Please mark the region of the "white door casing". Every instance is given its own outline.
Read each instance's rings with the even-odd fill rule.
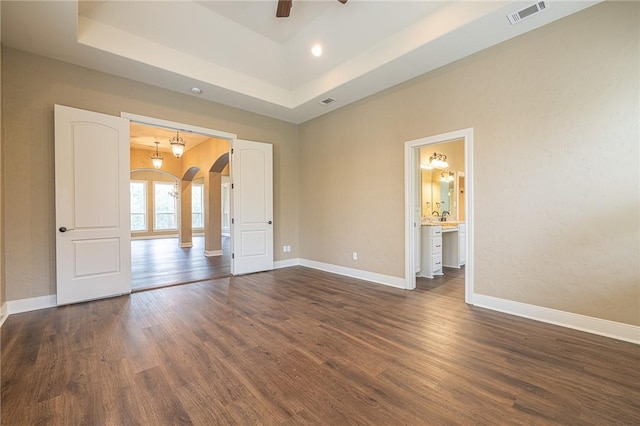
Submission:
[[[108,115],[63,106],[55,105],[55,163],[57,304],[60,305],[131,293],[131,282],[129,188],[129,120]]]
[[[232,188],[231,193],[231,207],[232,227],[231,250],[232,254],[231,271],[232,275],[238,275],[273,269],[273,257],[274,253],[273,240],[273,178],[272,145],[263,143],[234,139],[231,145],[231,157],[230,164]]]
[[[415,233],[417,205],[420,204],[415,185],[421,185],[416,177],[419,173],[419,162],[417,158],[421,147],[434,144],[446,143],[455,140],[464,139],[465,175],[465,220],[466,228],[464,244],[466,248],[465,275],[465,302],[473,305],[474,289],[474,209],[473,197],[474,191],[473,182],[473,128],[468,128],[405,142],[404,148],[405,178],[405,288],[411,290],[416,289],[416,280],[415,273],[417,260],[415,256],[416,232]]]

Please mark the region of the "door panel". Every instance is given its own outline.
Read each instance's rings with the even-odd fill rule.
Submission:
[[[130,229],[129,194],[129,120],[117,117],[55,105],[56,251],[57,301],[59,305],[130,293]]]
[[[272,145],[263,143],[239,140],[233,140],[232,145],[231,167],[232,183],[231,200],[232,206],[232,235],[231,248],[232,252],[231,273],[236,275],[273,269],[273,193],[272,160]]]

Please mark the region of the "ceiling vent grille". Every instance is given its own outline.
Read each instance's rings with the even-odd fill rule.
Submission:
[[[335,99],[328,97],[328,98],[321,100],[319,103],[323,105],[327,105],[333,102],[335,102]]]
[[[507,17],[512,25],[520,22],[549,8],[549,2],[546,0],[542,0],[515,12],[508,14]]]

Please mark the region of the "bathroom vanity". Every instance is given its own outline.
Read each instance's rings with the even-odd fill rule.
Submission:
[[[442,275],[442,246],[443,242],[442,237],[442,227],[437,225],[423,225],[421,228],[421,269],[418,276],[429,278],[432,278],[437,275]]]
[[[443,275],[443,266],[457,268],[459,268],[466,263],[466,225],[463,223],[447,223],[441,224],[437,222],[430,222],[421,226],[421,266],[420,271],[417,276],[428,278],[433,278],[434,276]]]

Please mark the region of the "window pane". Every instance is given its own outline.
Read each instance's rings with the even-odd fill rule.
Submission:
[[[156,219],[155,228],[158,230],[163,230],[176,229],[175,214],[159,213],[156,215]]]
[[[203,228],[202,215],[201,213],[192,213],[192,227],[195,228]]]
[[[131,230],[134,231],[144,231],[147,229],[146,226],[146,215],[142,214],[131,214]]]
[[[203,219],[203,206],[204,202],[203,197],[203,192],[204,186],[200,184],[192,184],[192,228],[204,228]]]
[[[146,219],[146,182],[130,182],[130,198],[131,220],[131,231],[143,231],[147,230]]]
[[[158,230],[177,229],[176,222],[176,198],[169,194],[175,190],[175,184],[167,183],[154,182],[154,203],[155,221],[154,228]]]

